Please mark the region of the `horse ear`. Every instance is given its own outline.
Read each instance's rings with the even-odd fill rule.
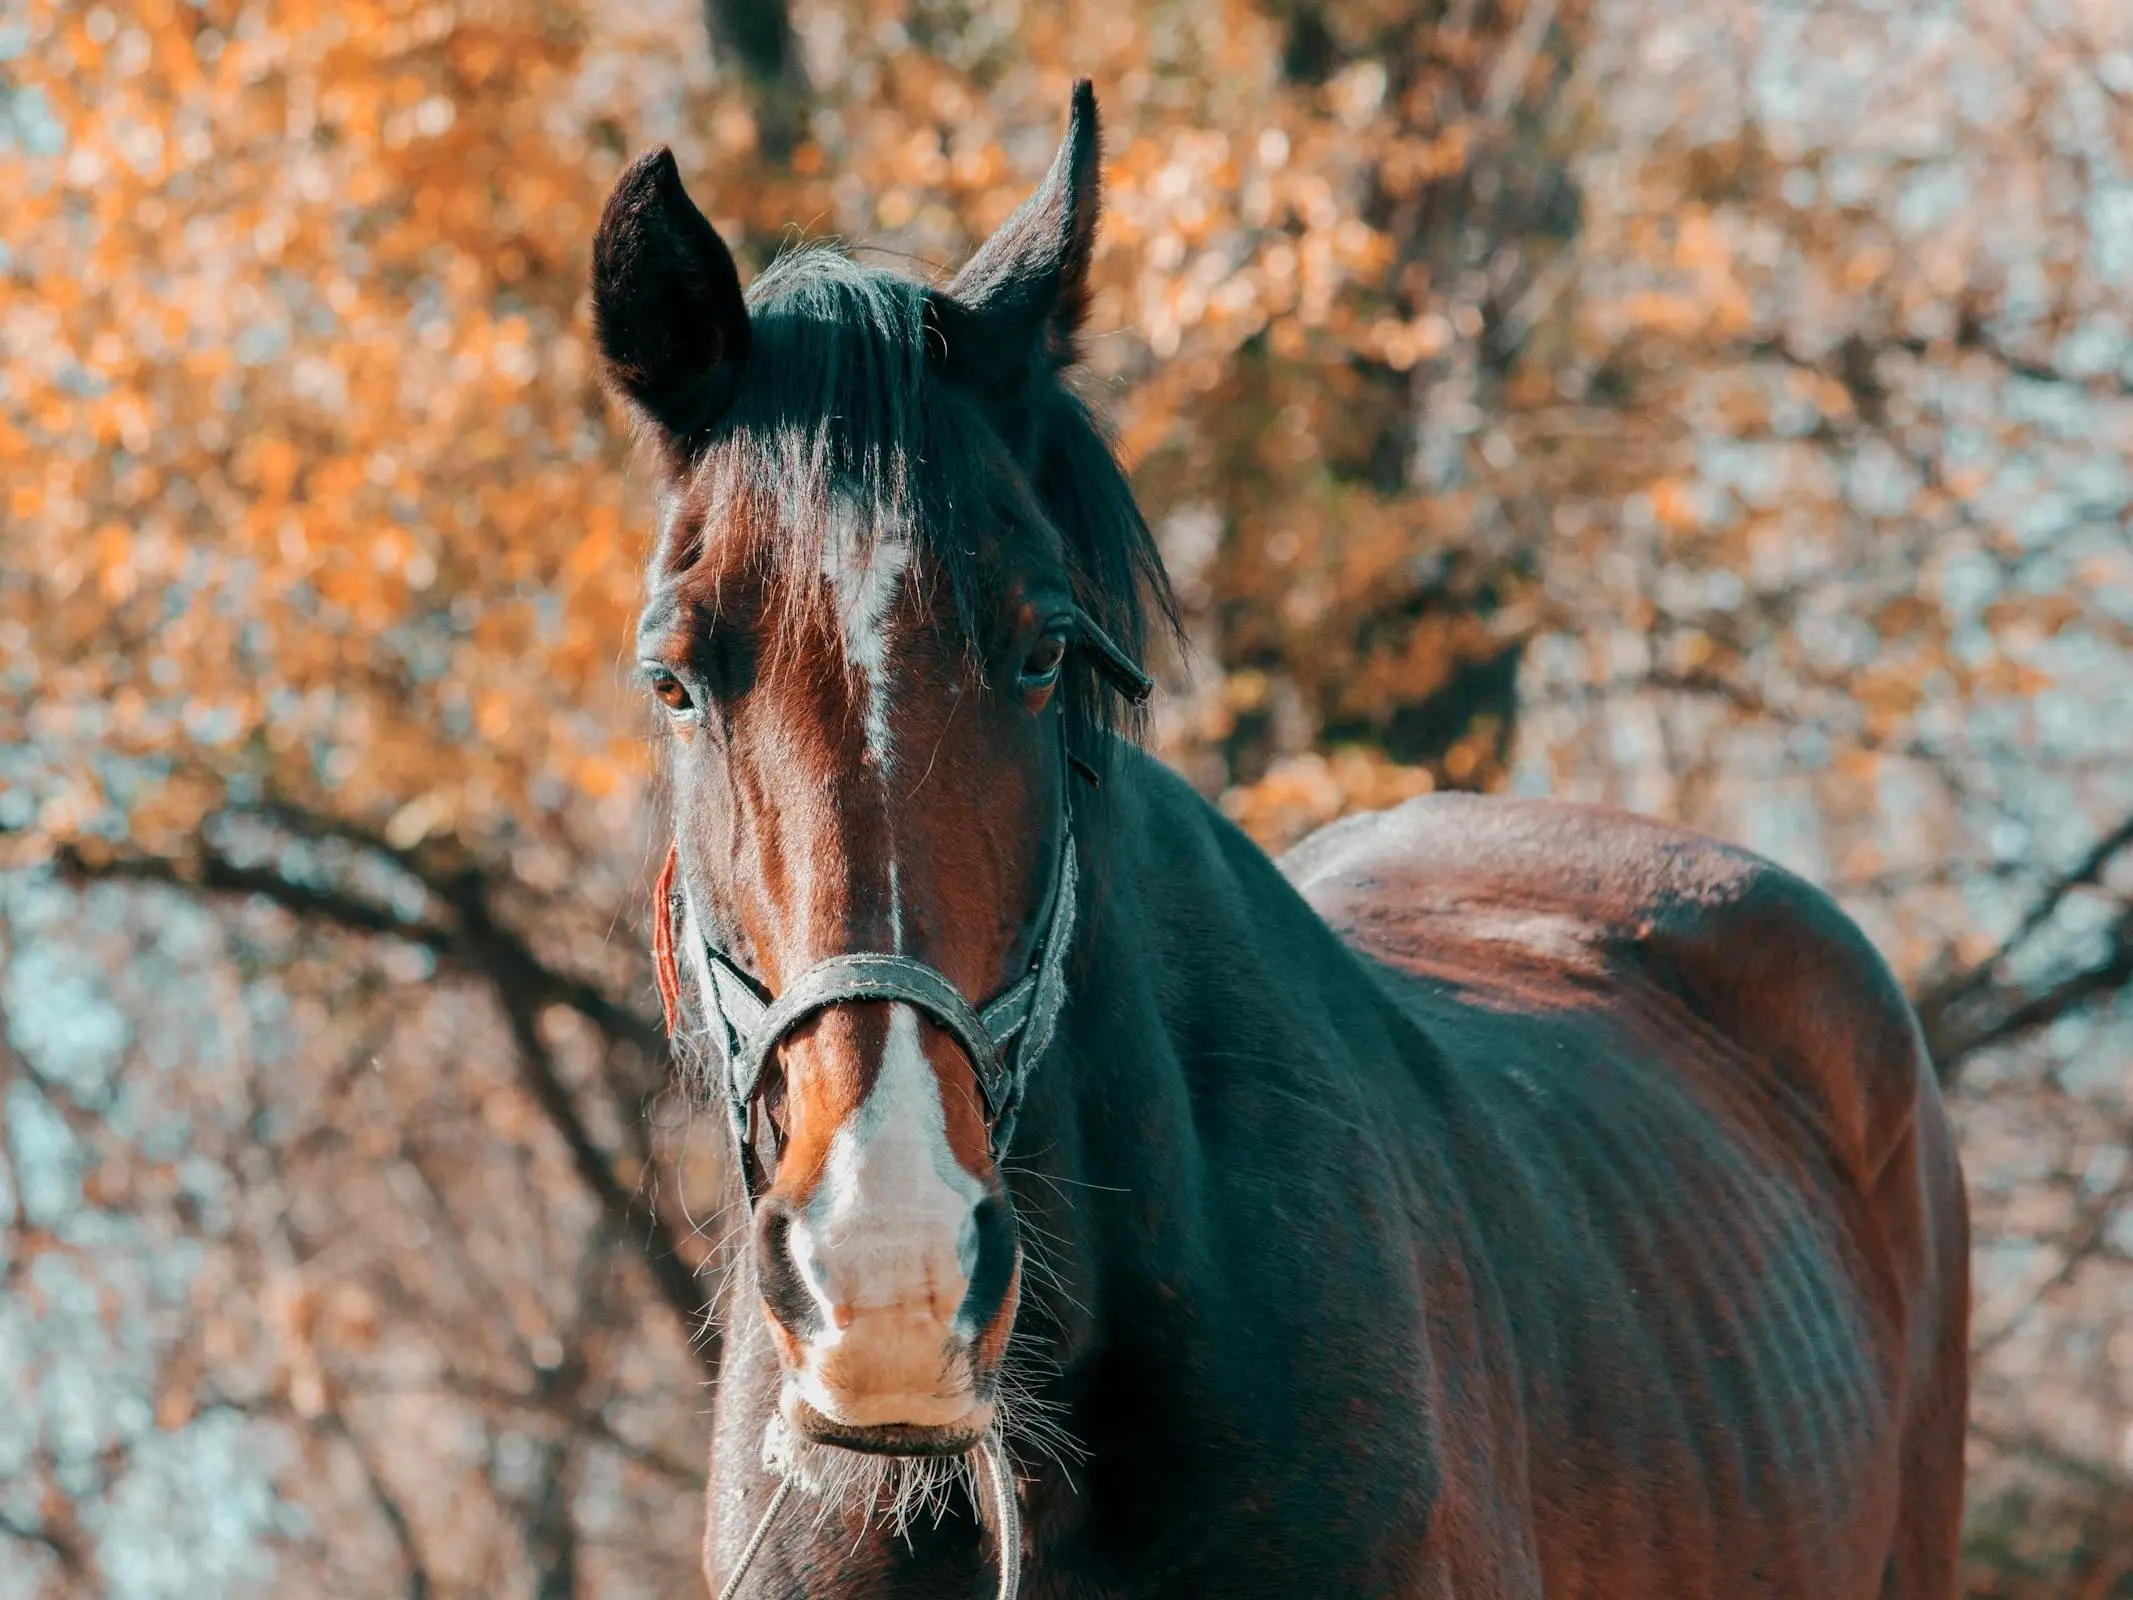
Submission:
[[[1090,80],[1082,79],[1075,84],[1066,134],[1043,181],[933,301],[933,324],[952,364],[974,361],[993,367],[1035,354],[1060,368],[1079,358],[1079,335],[1090,304],[1089,274],[1099,215],[1101,150],[1097,109]]]
[[[686,193],[672,153],[663,146],[639,158],[621,176],[606,203],[593,245],[593,321],[607,381],[657,426],[673,437],[685,437],[707,426],[725,407],[750,348],[750,327],[735,263],[722,239]]]

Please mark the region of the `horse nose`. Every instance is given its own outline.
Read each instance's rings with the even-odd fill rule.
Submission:
[[[975,1261],[957,1318],[969,1339],[981,1340],[997,1318],[1010,1290],[1014,1287],[1018,1262],[1015,1223],[1012,1207],[1004,1196],[988,1196],[974,1209],[973,1220],[976,1247]]]
[[[825,1324],[847,1327],[857,1308],[834,1297],[827,1281],[828,1254],[803,1226],[799,1208],[775,1194],[761,1201],[754,1221],[754,1249],[759,1290],[766,1309],[789,1334],[804,1340],[820,1332]],[[966,1338],[978,1338],[993,1321],[1014,1281],[1016,1262],[1015,1226],[1011,1206],[1003,1197],[986,1196],[973,1208],[968,1229],[970,1263],[953,1321]],[[796,1223],[802,1227],[801,1245],[816,1270],[804,1273],[794,1251]],[[938,1313],[941,1297],[928,1292],[928,1308]],[[958,1266],[966,1252],[958,1250]]]
[[[805,1341],[820,1331],[823,1321],[821,1300],[803,1277],[792,1253],[792,1230],[799,1212],[790,1202],[776,1194],[763,1196],[755,1214],[753,1238],[758,1290],[767,1313],[795,1339]]]
[[[904,1204],[868,1205],[867,1197],[829,1192],[801,1204],[776,1194],[766,1195],[756,1211],[753,1240],[759,1290],[766,1309],[795,1339],[831,1338],[867,1317],[885,1314],[929,1320],[946,1336],[960,1322],[966,1305],[979,1310],[999,1272],[991,1259],[998,1249],[1000,1202],[978,1195],[964,1196],[942,1182],[929,1194],[904,1196]]]
[[[820,1203],[802,1205],[772,1194],[757,1209],[753,1244],[762,1309],[788,1337],[781,1342],[789,1387],[813,1410],[836,1424],[860,1428],[944,1428],[965,1425],[989,1404],[990,1372],[1000,1341],[988,1337],[1016,1280],[1016,1246],[1011,1208],[1003,1198],[985,1195],[951,1215],[850,1217]]]

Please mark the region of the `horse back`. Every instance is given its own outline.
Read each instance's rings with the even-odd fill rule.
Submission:
[[[1641,816],[1595,807],[1446,794],[1338,823],[1306,839],[1279,863],[1292,882],[1350,945],[1394,968],[1445,983],[1507,1010],[1553,1008],[1570,991],[1638,983],[1667,994],[1816,1100],[1833,1146],[1862,1178],[1878,1173],[1903,1141],[1932,1087],[1911,1008],[1872,944],[1824,893],[1754,854]]]
[[[1429,1120],[1460,1189],[1449,1200],[1493,1264],[1498,1333],[1515,1347],[1522,1375],[1531,1497],[1553,1592],[1794,1593],[1942,1595],[1942,1579],[1906,1575],[1952,1561],[1967,1318],[1966,1233],[1960,1176],[1939,1095],[1908,1002],[1869,941],[1824,894],[1755,855],[1643,818],[1594,808],[1447,795],[1335,824],[1282,858],[1282,870],[1413,1020],[1436,1089]],[[1912,1501],[1951,1508],[1923,1533],[1902,1526]],[[1809,1547],[1793,1537],[1811,1527],[1849,1530]]]

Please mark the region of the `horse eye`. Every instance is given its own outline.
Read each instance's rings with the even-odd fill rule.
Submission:
[[[1045,634],[1034,643],[1019,673],[1018,687],[1025,691],[1041,688],[1052,682],[1058,675],[1066,655],[1066,645],[1063,638],[1055,634]]]
[[[687,688],[673,672],[655,665],[647,665],[646,678],[653,693],[674,716],[681,716],[695,711],[695,704]]]

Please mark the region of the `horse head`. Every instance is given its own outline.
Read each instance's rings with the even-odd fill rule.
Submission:
[[[1164,595],[1153,545],[1105,443],[1066,381],[1088,306],[1100,153],[1093,96],[1082,83],[1059,155],[1039,188],[942,290],[817,249],[790,253],[743,292],[733,258],[661,149],[635,162],[610,196],[594,246],[594,308],[605,372],[656,446],[661,517],[637,639],[644,678],[667,720],[674,845],[660,905],[663,990],[673,1008],[688,975],[687,1024],[725,1092],[751,1207],[753,1282],[782,1366],[779,1412],[805,1440],[903,1456],[965,1452],[991,1429],[1024,1260],[1001,1161],[1026,1077],[1044,1052],[1062,998],[1076,911],[1075,790],[1102,765],[1103,727],[1143,694],[1144,591]]]

